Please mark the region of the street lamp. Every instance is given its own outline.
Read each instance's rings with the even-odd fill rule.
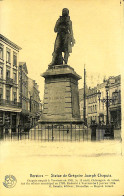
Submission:
[[[101,94],[100,89],[97,94],[98,94],[99,102],[99,110],[100,108],[100,101],[104,103],[105,101],[106,103],[106,125],[110,124],[109,123],[109,117],[108,113],[109,103],[110,99],[108,98],[109,96],[108,97],[109,87],[108,82],[105,87],[106,91],[106,99],[101,99]]]
[[[99,109],[100,107],[100,101],[104,103],[106,103],[106,125],[105,130],[104,137],[108,137],[108,136],[112,139],[114,139],[114,128],[112,122],[110,125],[109,122],[109,114],[108,116],[109,110],[109,103],[112,102],[110,103],[115,103],[116,99],[117,101],[118,96],[118,92],[116,89],[115,92],[112,93],[112,98],[109,97],[109,86],[108,81],[105,87],[106,91],[106,98],[101,99],[101,94],[100,90],[97,92],[99,101]]]
[[[109,110],[108,111],[109,107],[109,102],[115,102],[116,99],[117,101],[118,93],[117,89],[114,93],[113,91],[113,98],[109,98],[109,87],[108,82],[105,87],[106,91],[106,99],[102,98],[104,99],[101,99],[101,94],[100,90],[97,92],[99,101],[99,110],[100,108],[100,101],[104,103],[105,101],[106,105],[106,125],[110,124],[109,123],[109,114],[108,116]]]
[[[97,92],[99,100],[99,110],[100,108],[100,101],[104,103],[105,101],[106,103],[106,125],[110,124],[109,123],[109,117],[108,113],[109,101],[110,101],[108,97],[109,87],[108,82],[105,87],[106,91],[106,99],[101,99],[101,94],[100,90]]]
[[[109,103],[110,100],[108,98],[109,87],[108,82],[105,87],[106,89],[106,101],[105,99],[106,103],[106,109],[107,113],[106,118],[106,125],[110,124],[109,123],[109,117],[108,113]]]
[[[99,111],[100,109],[100,100],[101,94],[100,90],[98,90],[97,95],[98,95],[99,105]],[[99,123],[100,121],[100,115],[99,117]]]

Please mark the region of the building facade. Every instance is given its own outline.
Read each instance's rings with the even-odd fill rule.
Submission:
[[[106,102],[101,100],[107,99],[106,98],[106,89],[105,88],[107,84],[107,81],[105,81],[102,83],[97,85],[97,92],[100,92],[101,94],[101,95],[99,98],[97,93],[97,112],[98,118],[96,122],[99,124],[100,123],[105,124],[106,122],[106,113],[107,115],[106,106]]]
[[[21,108],[21,104],[19,98],[19,92],[18,77],[19,57],[19,51],[21,48],[17,45],[4,36],[0,34],[0,129],[4,131],[7,131],[11,129],[15,133],[19,124]]]
[[[79,98],[80,112],[80,118],[83,119],[84,117],[84,88],[83,88],[79,90]],[[85,117],[87,122],[88,113],[88,109],[87,108],[88,102],[87,104],[88,99],[86,97],[86,106],[85,110],[86,114],[85,113],[86,116]],[[86,87],[85,91],[87,96],[88,93],[88,88],[86,85]]]
[[[30,110],[30,117],[32,126],[35,126],[36,125],[38,120],[39,120],[41,113],[41,103],[39,93],[40,93],[38,89],[39,87],[35,81],[35,80],[30,79],[32,78],[28,78],[28,84],[29,98],[30,102],[29,106]]]
[[[113,82],[111,82],[109,91],[110,95],[110,96],[113,100],[114,101],[110,102],[109,109],[110,121],[114,121],[113,122],[117,128],[120,128],[121,126],[121,77],[119,74],[119,76],[112,78]]]
[[[115,127],[118,128],[122,127],[121,126],[121,77],[120,75],[115,77],[110,77],[106,80],[103,81],[103,83],[97,85],[96,87],[92,88],[87,88],[86,91],[86,112],[87,124],[90,126],[92,122],[93,121],[94,121],[98,124],[106,124],[107,119],[107,115],[106,100],[107,100],[106,87],[108,84],[108,116],[109,122],[113,122]],[[83,114],[83,102],[84,104],[83,95],[83,89],[80,89],[79,91],[80,109],[80,113]],[[82,120],[83,119],[83,115],[81,115]],[[100,98],[99,95],[99,91],[100,93]]]
[[[21,125],[24,129],[25,130],[30,127],[30,108],[29,110],[30,101],[28,95],[28,72],[26,62],[19,62],[19,99],[22,107],[22,111],[20,115],[20,123]]]
[[[90,124],[93,122],[91,121],[96,121],[97,122],[98,115],[97,110],[97,103],[98,105],[97,96],[97,88],[95,87],[91,89],[89,87],[87,94],[87,115],[88,113],[87,118],[87,123]]]

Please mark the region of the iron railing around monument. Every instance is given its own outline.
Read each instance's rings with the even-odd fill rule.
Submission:
[[[61,125],[63,124],[57,125],[52,125],[54,124],[48,125],[44,125],[38,124],[38,125],[32,128],[27,128],[29,129],[25,130],[21,126],[17,128],[17,132],[14,132],[14,134],[11,130],[10,132],[6,134],[6,138],[4,137],[5,139],[9,137],[12,139],[16,139],[20,140],[27,139],[32,140],[53,142],[54,141],[75,141],[87,141],[91,140],[91,130],[86,127],[83,126],[85,125],[77,125],[73,124]]]
[[[29,138],[33,140],[51,141],[86,141],[91,140],[91,134],[89,129],[83,125],[72,124],[62,125],[63,124],[57,125],[52,125],[54,124],[46,125],[40,125],[40,124],[36,127],[31,129],[30,131]]]

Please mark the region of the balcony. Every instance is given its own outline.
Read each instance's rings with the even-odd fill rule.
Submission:
[[[13,79],[9,77],[6,77],[6,84],[11,86],[12,88],[13,84]]]
[[[17,108],[21,108],[21,103],[16,101],[12,101],[3,99],[0,99],[0,106],[5,106]]]

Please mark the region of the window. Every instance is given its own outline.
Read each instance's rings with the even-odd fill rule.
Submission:
[[[3,90],[4,89],[0,88],[0,100],[3,99]]]
[[[10,57],[10,49],[7,48],[6,59],[7,63],[10,63],[11,62]]]
[[[0,78],[3,78],[3,70],[0,66]]]
[[[15,73],[13,73],[13,80],[16,84],[17,80],[17,74]]]
[[[5,112],[5,122],[6,124],[10,124],[10,113],[9,112]]]
[[[4,47],[0,46],[0,59],[3,59],[3,48]]]
[[[3,114],[4,113],[0,112],[0,124],[4,123],[3,122]]]
[[[9,101],[10,99],[10,89],[6,89],[6,100]]]
[[[104,101],[103,103],[103,111],[104,109]]]
[[[121,103],[121,90],[119,90],[118,95],[118,103]]]
[[[15,53],[13,53],[13,66],[17,66],[17,54]]]
[[[10,78],[10,70],[7,70],[6,73],[6,77],[9,78]]]
[[[17,101],[17,93],[15,92],[13,92],[13,100],[15,104]]]
[[[90,106],[88,106],[88,113],[90,113]]]
[[[19,96],[19,101],[21,104],[21,96]]]

